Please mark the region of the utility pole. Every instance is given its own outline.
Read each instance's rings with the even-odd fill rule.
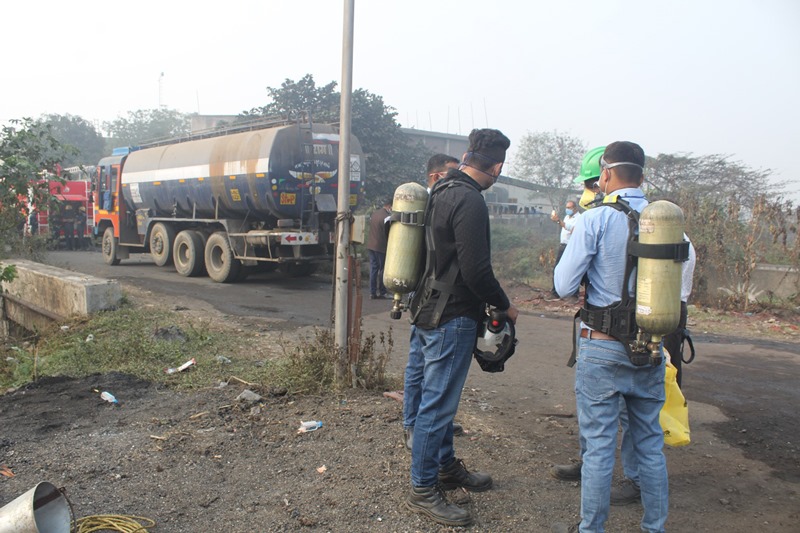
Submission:
[[[349,358],[347,336],[348,315],[349,279],[348,269],[350,253],[350,208],[349,204],[350,188],[350,150],[353,49],[354,14],[354,0],[344,0],[340,118],[340,138],[338,171],[337,230],[334,321],[334,337],[338,358],[335,374],[335,380],[338,386],[344,385],[349,374]]]

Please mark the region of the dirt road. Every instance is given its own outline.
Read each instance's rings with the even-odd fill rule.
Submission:
[[[400,444],[401,406],[377,393],[355,391],[323,397],[268,397],[254,405],[234,401],[244,386],[213,387],[194,393],[179,393],[116,374],[78,379],[51,379],[0,397],[0,458],[17,476],[0,479],[0,505],[44,480],[66,488],[80,516],[103,513],[137,514],[155,519],[161,532],[359,531],[447,531],[407,511],[401,504],[408,486],[409,456]],[[690,405],[692,445],[666,450],[670,476],[670,531],[796,532],[800,518],[800,410],[800,351],[797,344],[724,339],[707,336],[697,339],[697,360],[685,368],[684,389]],[[547,532],[552,521],[578,521],[580,484],[554,481],[547,475],[551,464],[567,462],[577,454],[577,427],[572,387],[573,371],[564,365],[570,346],[570,322],[563,311],[528,303],[518,325],[521,346],[503,374],[487,374],[472,366],[457,418],[468,431],[455,444],[466,465],[492,473],[496,489],[479,495],[450,494],[470,506],[477,518],[472,530],[496,532]],[[182,283],[170,276],[171,294],[147,280],[125,279],[134,301],[159,299],[168,308],[177,304],[229,321],[250,323],[262,314],[244,302],[261,291],[284,290],[283,281],[252,282],[244,286],[225,286],[225,296],[242,302],[242,318],[231,317],[233,307],[214,308],[214,295],[224,293]],[[364,327],[367,332],[394,331],[395,347],[390,369],[400,374],[407,349],[408,323],[389,320],[385,301],[365,301]],[[607,531],[638,531],[641,506],[613,507]],[[286,310],[299,300],[273,296],[269,304],[285,317],[268,325],[285,330],[315,322],[287,317]],[[319,284],[302,295],[318,302],[308,315],[326,319],[330,295],[318,276]],[[119,408],[100,401],[92,388],[112,389],[123,402]],[[316,433],[297,434],[298,421],[314,419],[325,423]]]

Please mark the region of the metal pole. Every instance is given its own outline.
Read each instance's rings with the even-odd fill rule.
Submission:
[[[344,0],[340,118],[339,170],[337,208],[337,235],[335,289],[334,336],[338,359],[335,377],[337,385],[343,385],[347,382],[349,365],[347,334],[347,315],[349,290],[348,283],[348,268],[350,252],[350,210],[349,206],[350,188],[350,157],[351,111],[353,50],[354,0]]]

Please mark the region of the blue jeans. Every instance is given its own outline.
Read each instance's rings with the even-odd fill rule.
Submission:
[[[631,436],[628,430],[628,415],[624,397],[620,395],[620,408],[619,419],[623,434],[621,446],[621,452],[620,457],[622,464],[624,476],[634,482],[637,487],[639,486],[638,473],[638,464],[636,458]],[[586,440],[582,433],[579,434],[580,457],[582,462],[586,449]]]
[[[665,368],[663,363],[659,366],[634,366],[629,360],[622,344],[617,341],[581,339],[577,361],[575,389],[578,408],[579,427],[586,444],[586,451],[583,456],[580,533],[602,533],[609,513],[611,481],[614,465],[620,410],[620,397],[624,398],[628,413],[630,438],[637,463],[644,515],[641,522],[642,532],[663,533],[668,511],[668,482],[666,462],[663,452],[663,432],[658,418],[665,399],[664,382]]]
[[[469,368],[476,339],[477,321],[466,317],[457,317],[434,329],[413,328],[411,346],[418,346],[422,361],[422,379],[419,404],[414,425],[411,468],[412,485],[418,487],[429,487],[438,483],[438,473],[440,466],[447,464],[455,458],[453,446],[453,423]]]
[[[622,429],[621,456],[624,477],[632,481],[638,488],[639,484],[638,464],[632,437],[629,428],[629,420],[627,406],[623,400],[620,406],[620,425]]]
[[[412,325],[409,346],[409,353],[408,362],[405,370],[403,404],[403,423],[404,429],[414,428],[421,397],[422,389],[424,365],[424,357],[422,351],[420,338],[416,331],[416,326]]]
[[[383,274],[386,255],[385,253],[372,250],[368,250],[368,252],[370,263],[370,293],[372,296],[383,295],[387,295],[387,290],[383,282]]]

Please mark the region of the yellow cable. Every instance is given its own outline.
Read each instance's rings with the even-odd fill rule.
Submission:
[[[78,519],[75,523],[74,533],[90,533],[102,531],[110,531],[124,533],[147,533],[149,528],[156,528],[156,522],[145,517],[122,515],[93,515]],[[140,523],[141,520],[144,524]]]

